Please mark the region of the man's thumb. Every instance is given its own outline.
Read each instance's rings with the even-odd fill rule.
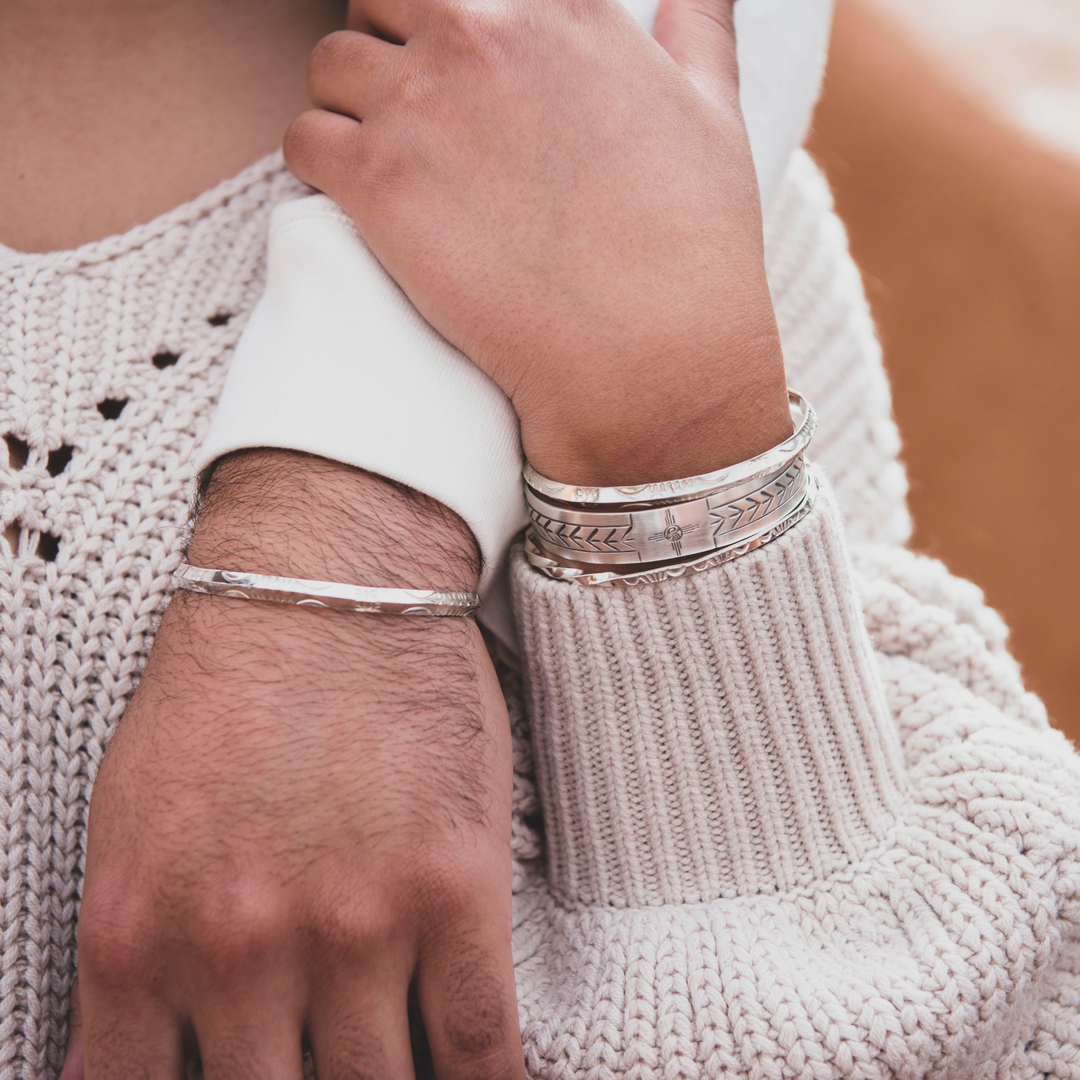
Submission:
[[[737,100],[738,80],[733,9],[735,0],[660,0],[654,22],[654,37],[703,92],[726,102]]]

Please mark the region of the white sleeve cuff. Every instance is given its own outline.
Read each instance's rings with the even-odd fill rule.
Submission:
[[[274,212],[270,225],[267,286],[239,342],[215,416],[194,462],[199,471],[226,452],[267,445],[306,452],[350,464],[412,487],[454,509],[472,529],[485,560],[480,591],[489,609],[487,621],[498,632],[510,623],[505,606],[505,558],[512,538],[526,523],[520,475],[521,457],[518,422],[511,403],[498,386],[424,320],[370,251],[345,212],[321,194],[284,204]]]

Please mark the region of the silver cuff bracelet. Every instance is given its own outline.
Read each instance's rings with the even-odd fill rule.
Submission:
[[[173,573],[179,588],[199,593],[249,600],[257,600],[361,613],[441,617],[468,617],[480,607],[480,598],[475,592],[449,592],[365,587],[330,582],[200,568],[184,563]]]
[[[700,555],[741,542],[776,525],[804,496],[809,482],[805,464],[801,455],[777,474],[770,475],[763,486],[759,482],[717,492],[706,497],[645,508],[628,507],[618,512],[568,510],[545,501],[527,489],[526,498],[533,533],[540,548],[556,559],[600,567],[651,564]]]
[[[587,488],[559,485],[525,465],[526,499],[530,522],[525,552],[531,563],[550,576],[589,585],[651,583],[713,567],[761,546],[785,532],[812,509],[819,483],[802,456],[816,429],[816,416],[810,404],[798,394],[788,392],[796,431],[785,442],[750,460],[705,475],[641,486]]]
[[[762,532],[729,546],[716,549],[705,555],[682,561],[674,561],[642,569],[623,568],[619,570],[593,571],[564,565],[551,558],[538,546],[531,528],[525,533],[524,552],[530,564],[552,578],[585,586],[604,586],[621,587],[645,584],[655,584],[709,570],[756,550],[781,536],[811,512],[819,492],[819,482],[811,467],[808,471],[809,480],[804,498],[781,520]]]

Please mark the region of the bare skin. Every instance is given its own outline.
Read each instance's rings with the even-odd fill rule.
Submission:
[[[309,52],[322,36],[344,25],[344,0],[72,0],[63,4],[10,0],[0,5],[0,102],[4,151],[0,156],[0,244],[27,252],[67,249],[125,231],[191,199],[278,148],[286,125],[308,105],[304,76]]]
[[[351,214],[372,249],[427,319],[492,377],[515,403],[526,456],[543,474],[577,484],[632,484],[696,475],[752,456],[783,440],[791,431],[780,342],[765,276],[759,194],[739,102],[731,2],[662,3],[651,41],[618,4],[602,2],[462,6],[434,0],[367,0],[355,8],[396,44],[353,31],[325,38],[313,55],[309,86],[319,110],[299,117],[286,138],[286,158],[294,173],[328,193]]]
[[[300,1036],[307,1035],[326,1075],[351,1075],[362,1067],[401,1077],[412,1069],[406,1001],[415,987],[440,1075],[517,1077],[522,1073],[509,946],[509,734],[502,699],[476,625],[310,617],[316,613],[179,597],[163,621],[149,669],[111,746],[95,787],[79,940],[88,1036],[75,1016],[64,1078],[177,1074],[185,1037],[198,1047],[206,1077],[299,1075]],[[0,96],[6,153],[0,156],[0,243],[24,252],[65,249],[127,230],[189,200],[279,147],[285,126],[304,108],[306,59],[317,39],[344,24],[344,5],[334,0],[78,0],[60,7],[29,2],[0,5]],[[246,481],[231,484],[227,466],[216,477],[192,547],[193,560],[374,584],[475,587],[475,545],[460,520],[375,478],[337,464],[305,462],[289,516],[287,491],[301,458],[272,450],[230,463],[247,468]],[[429,538],[421,549],[399,534],[389,558],[378,541],[409,527]],[[331,507],[340,513],[338,529],[314,524]],[[378,539],[363,527],[378,516]]]
[[[510,949],[510,741],[505,706],[478,628],[472,621],[365,617],[180,594],[166,611],[147,670],[104,759],[94,790],[78,941],[86,1078],[181,1075],[185,1040],[196,1045],[206,1080],[300,1079],[302,1039],[309,1039],[320,1077],[405,1077],[413,1072],[407,1000],[414,991],[439,1078],[510,1080],[523,1075]],[[195,564],[395,587],[476,588],[476,551],[467,527],[446,509],[353,469],[280,451],[253,451],[227,459],[215,473],[190,553]]]

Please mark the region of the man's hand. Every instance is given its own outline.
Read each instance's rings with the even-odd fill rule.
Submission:
[[[474,622],[350,614],[178,593],[166,612],[144,677],[107,753],[93,790],[84,894],[77,937],[87,1079],[182,1076],[182,1056],[198,1052],[207,1080],[300,1080],[303,1041],[311,1046],[321,1078],[412,1076],[407,1002],[415,992],[439,1080],[518,1077],[524,1074],[510,951],[510,747],[505,705]],[[462,521],[436,503],[344,466],[284,452],[256,451],[224,460],[211,481],[189,555],[196,565],[395,587],[476,588],[475,543]]]
[[[738,102],[731,0],[662,0],[652,41],[615,0],[486,3],[481,0],[355,0],[352,23],[373,32],[341,31],[322,40],[311,60],[308,89],[321,109],[300,116],[285,143],[288,165],[299,177],[328,193],[348,211],[374,252],[428,320],[499,383],[519,412],[525,453],[542,473],[572,483],[640,483],[707,471],[758,453],[791,434],[781,352],[764,271],[761,215],[753,164]]]

